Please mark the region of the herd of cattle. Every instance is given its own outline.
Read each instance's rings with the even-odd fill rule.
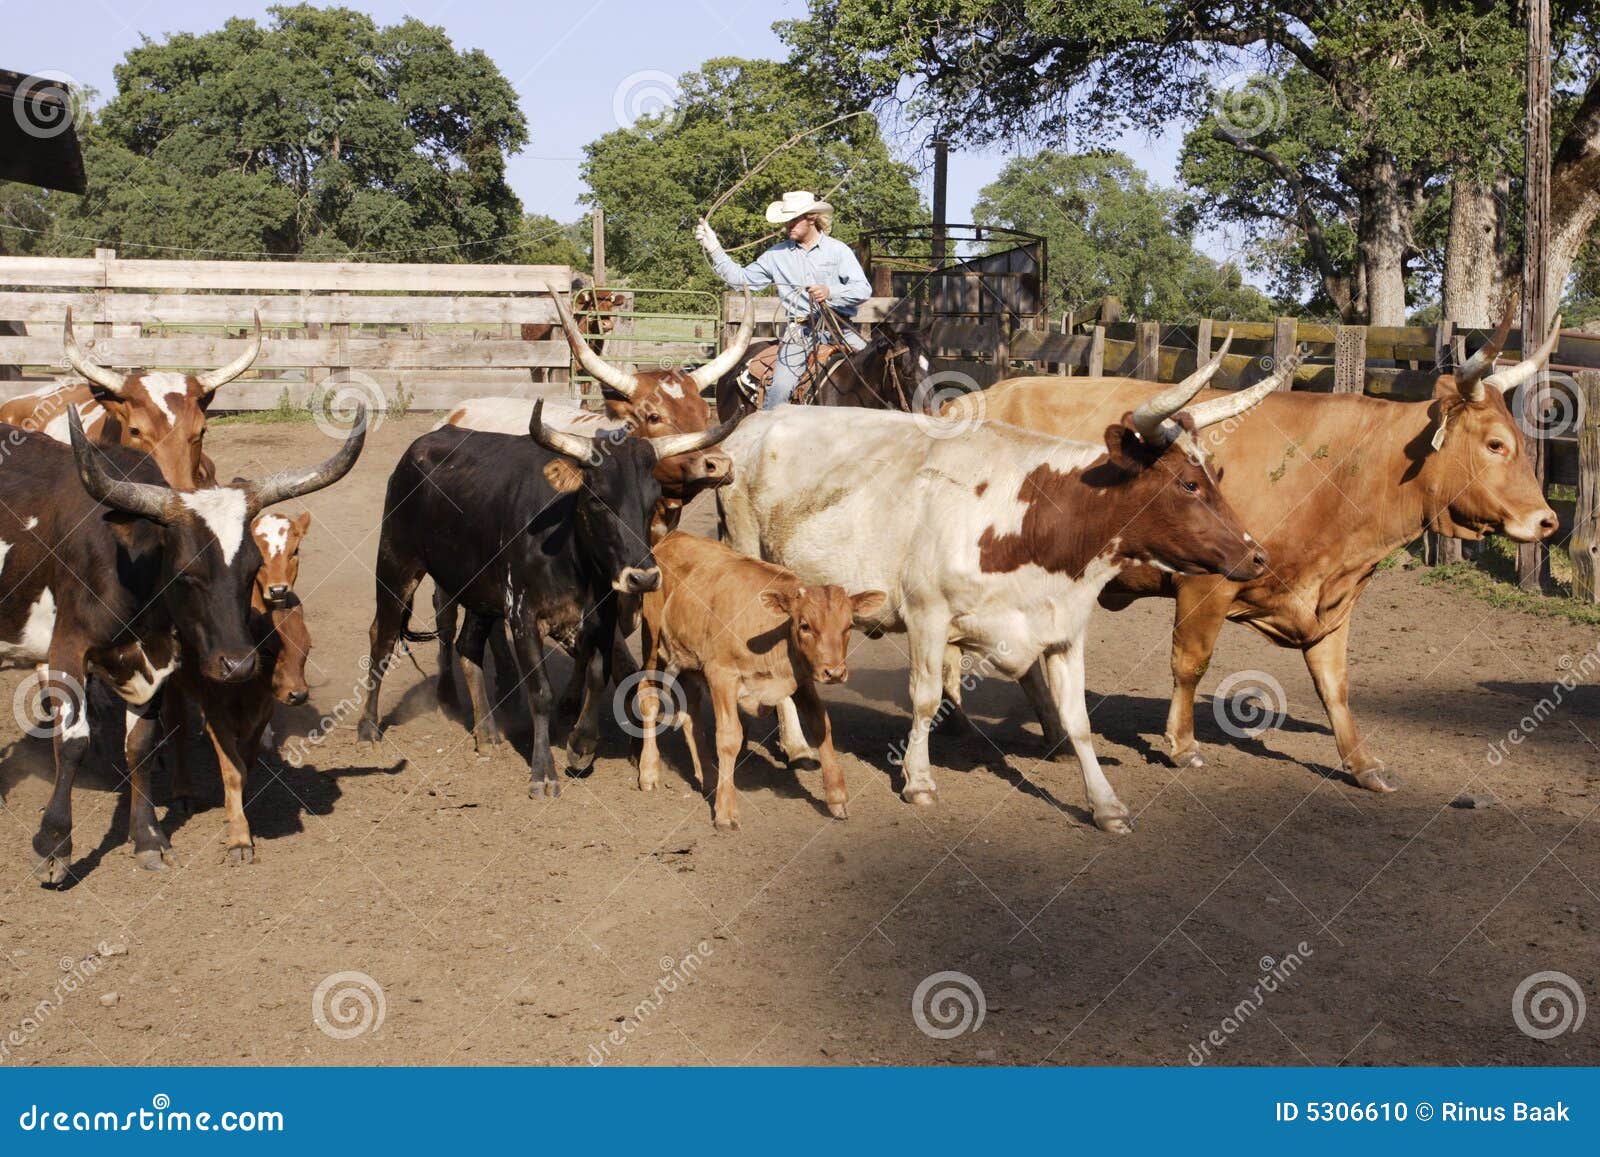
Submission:
[[[1283,391],[1299,356],[1242,391],[1207,390],[1227,347],[1176,386],[1125,379],[1014,378],[930,414],[793,406],[716,421],[705,396],[740,367],[750,344],[752,309],[729,349],[697,370],[622,371],[591,349],[559,294],[560,323],[584,367],[606,390],[606,414],[506,397],[470,401],[408,447],[389,477],[378,551],[362,739],[379,740],[381,677],[397,644],[439,638],[441,702],[453,705],[455,657],[460,656],[479,750],[499,743],[484,649],[525,694],[533,722],[530,795],[560,794],[550,731],[563,706],[577,711],[565,751],[568,774],[592,765],[610,684],[637,688],[639,788],[659,782],[658,730],[680,725],[703,788],[697,709],[708,692],[715,716],[715,826],[739,827],[732,771],[744,743],[740,712],[775,706],[785,753],[820,763],[827,808],[842,819],[849,803],[818,686],[847,678],[850,631],[907,633],[912,724],[903,759],[905,800],[933,803],[929,731],[963,727],[960,673],[974,662],[1020,681],[1054,752],[1071,742],[1098,827],[1126,834],[1130,816],[1096,762],[1085,698],[1084,640],[1091,610],[1157,594],[1177,600],[1168,737],[1178,763],[1198,766],[1193,696],[1223,621],[1233,619],[1303,652],[1348,772],[1363,788],[1392,790],[1349,713],[1346,650],[1351,610],[1383,558],[1427,528],[1472,539],[1491,531],[1529,542],[1556,532],[1504,396],[1536,375],[1556,336],[1512,366],[1495,368],[1506,327],[1419,403]],[[238,360],[204,375],[115,371],[91,362],[74,341],[70,313],[64,327],[65,357],[77,377],[0,405],[0,661],[32,665],[54,750],[55,784],[33,843],[40,880],[61,885],[71,872],[71,789],[95,731],[121,729],[131,789],[130,834],[139,864],[161,869],[171,857],[149,786],[157,753],[172,752],[173,807],[190,806],[183,733],[198,718],[218,754],[232,859],[254,856],[243,785],[266,739],[275,702],[305,703],[309,632],[294,584],[308,519],[266,509],[338,482],[358,460],[367,430],[363,411],[335,455],[317,465],[220,485],[202,444],[213,393],[248,369],[260,350],[260,328]],[[684,503],[715,490],[723,542],[677,530]],[[574,679],[559,703],[544,658],[552,641],[573,654]],[[433,579],[435,631],[411,628],[412,601],[424,576]],[[638,626],[645,666],[637,669],[624,641]]]

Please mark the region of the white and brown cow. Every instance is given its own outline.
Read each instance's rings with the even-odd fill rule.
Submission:
[[[255,317],[254,335],[243,352],[225,366],[199,374],[137,370],[119,372],[90,360],[75,341],[70,308],[66,313],[63,332],[64,352],[69,365],[84,381],[56,383],[0,403],[0,422],[45,434],[64,444],[68,439],[66,417],[68,409],[76,409],[86,433],[94,440],[115,442],[149,455],[171,487],[184,491],[215,482],[215,471],[202,449],[208,411],[217,389],[245,373],[259,356],[262,338],[259,313]]]
[[[1222,573],[1243,581],[1264,572],[1268,559],[1223,498],[1193,430],[1244,412],[1292,372],[1298,359],[1291,359],[1260,386],[1189,413],[1178,411],[1215,371],[1215,363],[1110,424],[1100,445],[1048,437],[994,422],[956,428],[920,414],[788,407],[751,416],[723,445],[734,461],[734,480],[720,494],[726,536],[733,548],[779,563],[807,582],[888,592],[882,608],[856,620],[867,632],[904,631],[908,633],[913,724],[903,760],[907,801],[932,804],[936,790],[928,762],[928,733],[942,698],[941,667],[951,646],[1015,679],[1042,657],[1051,698],[1078,757],[1097,826],[1110,832],[1127,833],[1129,813],[1106,780],[1095,755],[1084,694],[1084,647],[1087,621],[1100,591],[1126,566],[1143,563],[1187,574]],[[779,714],[788,738],[797,724],[791,704]]]

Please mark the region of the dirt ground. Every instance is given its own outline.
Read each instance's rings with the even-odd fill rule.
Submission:
[[[177,865],[163,874],[138,871],[125,843],[126,807],[113,771],[85,774],[76,793],[76,885],[52,892],[32,880],[29,841],[49,789],[50,747],[7,720],[0,770],[0,1064],[775,1064],[1600,1063],[1600,1024],[1539,1040],[1519,1029],[1513,993],[1533,973],[1564,972],[1590,1002],[1600,997],[1600,765],[1596,630],[1489,607],[1396,570],[1378,577],[1356,616],[1353,707],[1403,788],[1380,798],[1347,781],[1301,659],[1238,627],[1225,630],[1197,710],[1208,767],[1176,771],[1162,755],[1171,603],[1149,601],[1092,622],[1088,672],[1098,749],[1117,793],[1138,814],[1135,834],[1117,839],[1091,827],[1075,762],[1047,761],[1018,687],[987,680],[967,700],[981,736],[933,742],[942,803],[925,811],[902,804],[890,753],[907,727],[903,637],[857,642],[849,685],[826,690],[852,799],[847,823],[827,818],[816,770],[790,771],[776,748],[771,716],[749,721],[752,746],[738,770],[744,830],[717,835],[677,735],[666,738],[666,791],[637,792],[623,734],[609,724],[595,771],[551,802],[526,797],[526,713],[510,711],[514,748],[480,761],[463,726],[434,707],[432,647],[390,673],[383,700],[386,739],[376,752],[355,741],[352,705],[373,604],[371,570],[385,478],[403,447],[432,421],[417,414],[383,423],[351,478],[304,503],[315,514],[299,582],[314,636],[311,707],[278,710],[280,751],[333,714],[341,719],[298,767],[274,757],[250,781],[256,863],[226,863],[220,783],[203,770],[208,807],[171,831]],[[332,446],[310,424],[219,426],[207,444],[225,474],[256,473],[323,456]],[[1217,726],[1208,694],[1233,673],[1255,670],[1281,682],[1289,714],[1281,728],[1238,742]],[[1587,685],[1551,689],[1569,671]],[[1523,741],[1489,753],[1515,727]],[[706,499],[691,524],[710,525]]]

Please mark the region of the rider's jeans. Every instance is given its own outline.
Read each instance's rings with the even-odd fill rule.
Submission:
[[[772,409],[788,402],[792,394],[805,372],[808,353],[812,345],[812,332],[809,323],[791,321],[786,329],[774,368],[773,377],[767,389],[762,409]],[[845,327],[844,340],[854,351],[866,348],[866,341],[852,329]]]

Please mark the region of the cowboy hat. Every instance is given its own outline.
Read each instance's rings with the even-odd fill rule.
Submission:
[[[766,211],[766,220],[772,224],[783,224],[810,213],[832,214],[834,208],[827,202],[817,200],[812,192],[801,190],[785,192],[780,200],[770,203]]]

